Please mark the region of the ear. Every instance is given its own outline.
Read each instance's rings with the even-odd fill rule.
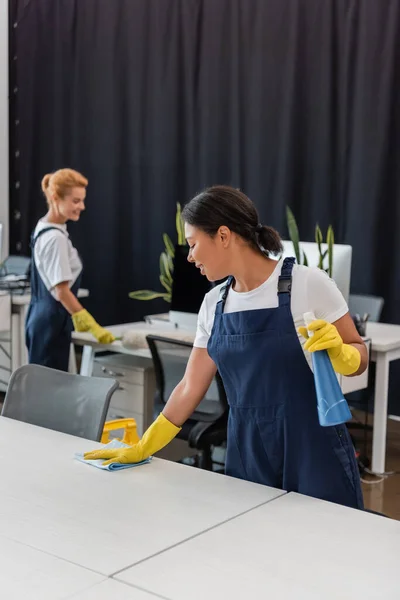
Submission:
[[[230,229],[229,228],[225,226],[221,226],[219,229],[217,234],[218,238],[222,244],[222,245],[225,249],[229,244],[231,237],[232,233]]]

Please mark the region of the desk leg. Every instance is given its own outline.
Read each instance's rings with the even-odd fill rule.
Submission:
[[[68,371],[73,374],[77,374],[77,367],[76,356],[75,347],[73,343],[70,344],[69,362],[69,366]]]
[[[386,439],[388,403],[389,371],[390,363],[388,359],[388,354],[379,352],[376,359],[376,377],[375,386],[374,409],[373,443],[372,446],[372,471],[375,473],[385,473]]]
[[[20,347],[20,357],[21,365],[25,365],[29,362],[27,349],[25,341],[25,325],[27,314],[28,305],[23,305],[20,307],[19,318],[20,320],[19,325]]]
[[[20,321],[18,313],[12,313],[11,320],[11,373],[21,366],[20,349],[19,324]]]
[[[93,346],[83,346],[82,359],[80,373],[82,375],[88,376],[92,376],[93,371],[94,355],[95,354]]]

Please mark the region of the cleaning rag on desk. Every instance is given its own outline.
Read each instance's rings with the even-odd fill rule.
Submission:
[[[122,336],[122,345],[127,348],[134,349],[148,349],[148,346],[146,336],[150,334],[166,338],[175,339],[182,341],[193,343],[195,338],[195,332],[187,331],[181,329],[177,330],[173,329],[165,329],[152,327],[154,328],[136,329],[132,329],[125,332]]]
[[[151,457],[148,458],[138,463],[132,463],[126,464],[114,463],[104,466],[104,459],[94,460],[84,460],[84,453],[76,453],[74,458],[82,462],[103,470],[114,471],[130,468],[137,467],[148,463],[151,461]],[[121,448],[130,447],[126,444],[125,444],[118,440],[113,440],[107,444],[103,445],[102,448]]]

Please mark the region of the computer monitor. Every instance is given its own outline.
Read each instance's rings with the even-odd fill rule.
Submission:
[[[332,278],[336,283],[347,303],[349,299],[349,295],[351,275],[352,247],[349,245],[334,244],[333,249],[333,259]],[[319,252],[317,243],[311,242],[304,242],[300,241],[300,250],[306,254],[309,267],[319,267]],[[283,240],[284,249],[282,257],[295,256],[293,245],[291,241]],[[323,253],[327,248],[327,244],[321,244]],[[324,269],[328,265],[327,256],[324,262]],[[303,258],[300,263],[303,264]]]
[[[197,316],[205,294],[211,289],[211,285],[205,276],[201,275],[200,270],[187,260],[188,252],[188,246],[176,246],[175,247],[175,256],[173,260],[174,269],[173,274],[172,294],[169,315],[169,321],[179,327],[192,329],[196,327],[197,323]]]

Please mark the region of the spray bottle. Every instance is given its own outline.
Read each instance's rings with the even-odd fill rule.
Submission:
[[[322,350],[311,353],[312,358],[313,370],[317,400],[318,414],[320,425],[325,427],[343,424],[352,418],[350,410],[341,390],[337,377],[332,365],[328,354],[326,350]],[[315,318],[314,313],[308,312],[304,314],[305,324],[307,328]],[[309,330],[309,336],[314,335]]]

